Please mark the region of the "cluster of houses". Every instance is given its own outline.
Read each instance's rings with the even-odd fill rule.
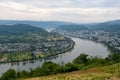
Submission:
[[[93,40],[97,42],[104,43],[110,46],[120,50],[120,32],[108,32],[100,30],[95,30],[97,31],[93,30],[95,31],[83,30],[81,31],[77,31],[70,33],[72,32],[68,32],[64,31],[60,33],[66,35],[70,36],[77,37],[85,39]]]
[[[57,40],[55,41],[50,41],[46,42],[45,40],[45,42],[33,43],[10,43],[2,44],[1,42],[0,46],[0,50],[1,54],[3,52],[10,52],[19,51],[23,51],[28,50],[33,52],[31,53],[35,53],[34,54],[46,52],[51,50],[51,49],[55,51],[56,52],[58,52],[63,49],[68,48],[73,45],[71,44],[72,42],[73,41],[61,40]]]

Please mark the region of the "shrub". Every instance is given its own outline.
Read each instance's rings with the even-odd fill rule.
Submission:
[[[58,64],[51,62],[46,62],[42,65],[41,69],[42,67],[42,72],[44,72],[43,75],[47,75],[59,73],[60,66]]]
[[[64,68],[65,72],[69,72],[78,70],[79,69],[78,66],[74,65],[76,64],[69,63],[65,65]]]
[[[15,70],[11,69],[10,69],[7,71],[2,75],[0,80],[15,80],[17,77]]]
[[[83,53],[81,54],[80,54],[77,58],[73,60],[73,63],[80,64],[85,64],[86,65],[88,61],[88,57],[87,59],[88,55]]]

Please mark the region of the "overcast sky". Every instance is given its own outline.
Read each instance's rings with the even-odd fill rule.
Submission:
[[[105,21],[110,20],[120,19],[120,0],[0,0],[0,19],[9,20],[31,20],[48,21],[59,21],[76,22],[82,23],[97,22],[101,22]]]

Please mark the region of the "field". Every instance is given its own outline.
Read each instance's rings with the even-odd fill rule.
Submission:
[[[115,64],[113,65],[101,67],[98,67],[85,70],[76,71],[68,73],[60,74],[53,75],[49,76],[38,77],[25,79],[19,79],[22,80],[120,80],[120,73],[118,68],[119,66],[119,64]]]

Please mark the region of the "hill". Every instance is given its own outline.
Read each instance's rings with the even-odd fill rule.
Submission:
[[[60,27],[62,27],[66,25],[77,26],[79,25],[78,29],[76,29],[76,30],[80,30],[79,27],[86,27],[92,29],[90,28],[98,30],[112,31],[116,31],[120,30],[120,20],[114,20],[105,22],[97,23],[82,24],[77,24],[69,22],[57,21],[25,21],[11,20],[0,20],[0,25],[4,25],[19,24],[28,24],[34,26],[43,28],[47,30],[50,29],[56,29],[56,28],[60,29]],[[72,29],[71,26],[70,28]],[[75,28],[73,29],[75,30]]]
[[[116,32],[120,31],[120,20],[113,20],[115,21],[110,21],[101,23],[94,25],[94,28],[97,30],[101,30],[109,32],[114,32],[118,31]],[[91,25],[91,27],[92,27],[92,26]]]
[[[57,27],[62,25],[71,24],[70,22],[54,21],[25,21],[11,20],[0,20],[0,25],[4,25],[9,24],[7,25],[16,24],[28,24],[33,26],[40,27],[46,29],[57,28]]]
[[[100,23],[96,23],[84,24],[76,24],[66,25],[58,26],[60,27],[56,28],[56,31],[60,31],[63,30],[69,32],[79,31],[86,30],[91,30],[89,31],[94,30],[92,31],[96,30],[100,30],[108,32],[114,32],[118,31],[116,32],[120,31],[120,20],[112,20],[114,21],[109,21]]]
[[[3,35],[7,34],[10,35],[21,35],[31,33],[40,33],[38,34],[49,33],[47,31],[41,28],[38,28],[30,25],[24,24],[15,24],[11,25],[0,25],[0,34]]]
[[[14,43],[18,42],[16,43],[22,42],[27,43],[31,42],[29,43],[33,42],[37,42],[40,41],[46,37],[44,36],[48,37],[48,35],[52,35],[50,33],[45,30],[44,29],[35,27],[30,25],[24,24],[16,24],[12,25],[0,25],[0,43]]]

